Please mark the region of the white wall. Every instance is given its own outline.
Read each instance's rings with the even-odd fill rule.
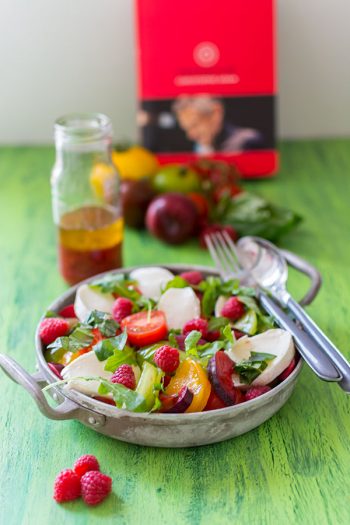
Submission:
[[[46,143],[51,141],[53,120],[59,115],[73,111],[100,111],[112,116],[116,138],[135,137],[135,86],[132,0],[0,0],[0,143]],[[287,137],[328,136],[350,135],[350,0],[279,0],[279,31],[279,76],[280,80],[279,119],[280,136]]]

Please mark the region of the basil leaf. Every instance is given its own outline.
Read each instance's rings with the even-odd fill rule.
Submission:
[[[247,192],[243,192],[233,198],[227,195],[222,197],[215,210],[216,215],[215,220],[224,224],[232,225],[240,236],[250,235],[263,237],[272,241],[276,240],[287,233],[298,225],[302,220],[301,216],[288,209],[274,205],[258,195]]]
[[[102,340],[95,345],[94,344],[94,349],[96,356],[99,361],[103,361],[113,355],[115,350],[123,350],[126,344],[127,340],[127,334],[125,330],[124,332],[119,335],[112,338]]]
[[[262,372],[268,365],[268,361],[275,359],[276,355],[268,353],[256,352],[251,352],[249,359],[243,361],[235,365],[235,370],[240,376],[241,380],[245,383],[251,384]]]
[[[119,296],[128,298],[133,301],[137,301],[142,295],[132,286],[136,282],[125,278],[125,275],[121,274],[114,275],[109,275],[100,280],[96,280],[89,284],[90,287],[99,291],[103,293],[114,293]]]
[[[228,321],[229,320],[225,317],[213,317],[209,320],[208,324],[208,328],[210,332],[211,331],[219,330],[227,325]]]
[[[68,351],[69,351],[69,345],[70,343],[69,338],[68,336],[64,336],[58,338],[47,346],[47,349],[54,351],[62,349]]]
[[[192,349],[195,348],[199,340],[202,336],[201,332],[194,330],[193,329],[186,337],[184,342],[185,346],[185,349],[186,353]]]
[[[111,337],[115,335],[118,328],[119,328],[119,324],[112,318],[110,314],[96,310],[93,310],[87,319],[86,324],[94,328],[98,328],[102,334],[106,337]]]
[[[222,334],[223,336],[232,347],[235,341],[230,324],[227,324],[222,331]]]
[[[186,280],[179,276],[176,276],[168,282],[162,290],[162,294],[163,293],[170,288],[184,288],[189,286],[188,282]]]
[[[77,326],[69,336],[59,337],[54,342],[50,344],[47,348],[53,351],[56,351],[60,349],[74,353],[79,350],[86,347],[90,346],[93,340],[94,336],[91,330],[91,328],[82,324]]]
[[[140,412],[144,411],[145,401],[144,396],[135,391],[125,387],[126,386],[116,383],[111,383],[106,380],[102,378],[98,378],[100,381],[101,388],[104,393],[112,393],[112,395],[117,407],[123,409],[135,412]],[[100,388],[98,392],[101,392]]]
[[[199,358],[201,364],[205,369],[207,366],[209,361],[218,351],[224,349],[225,345],[224,341],[220,340],[218,340],[211,343],[205,343],[207,344],[197,346],[197,355]]]
[[[59,315],[55,312],[52,310],[47,310],[44,317],[47,318],[52,318],[59,317]]]
[[[135,365],[137,364],[135,352],[130,346],[126,346],[121,350],[115,349],[113,354],[107,360],[104,368],[106,371],[115,372],[122,364],[126,364]]]

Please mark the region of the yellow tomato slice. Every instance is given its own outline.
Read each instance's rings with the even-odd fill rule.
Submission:
[[[191,359],[185,359],[178,367],[174,376],[173,376],[165,390],[166,395],[178,394],[182,387],[186,386],[190,389],[194,396],[191,405],[187,408],[186,412],[200,412],[205,408],[211,391],[211,385],[204,370],[200,364]]]

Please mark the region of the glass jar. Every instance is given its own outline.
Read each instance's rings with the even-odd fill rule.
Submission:
[[[90,276],[109,270],[120,267],[122,262],[123,223],[119,190],[119,176],[111,159],[112,129],[110,119],[104,115],[95,113],[65,115],[55,122],[56,159],[51,178],[53,217],[58,230],[58,249],[60,273],[69,284],[74,284]]]

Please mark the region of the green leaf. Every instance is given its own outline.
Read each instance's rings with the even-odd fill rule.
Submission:
[[[199,359],[201,364],[205,369],[207,366],[209,361],[218,351],[223,349],[225,346],[225,342],[221,340],[218,340],[213,342],[202,345],[197,346],[197,356]]]
[[[145,400],[144,396],[137,392],[133,390],[127,388],[123,385],[116,383],[111,383],[106,380],[102,378],[92,378],[95,379],[99,379],[100,383],[100,387],[99,392],[103,391],[104,394],[111,393],[115,402],[117,407],[123,409],[135,412],[141,412],[145,411]]]
[[[162,293],[163,293],[170,288],[184,288],[189,286],[188,282],[186,280],[179,276],[176,276],[168,282],[162,291]]]
[[[256,334],[258,326],[258,322],[257,315],[254,310],[247,310],[247,312],[239,319],[233,323],[233,327],[238,330],[242,331],[242,332],[251,336]]]
[[[115,335],[118,328],[119,328],[119,324],[114,320],[110,314],[96,310],[93,310],[87,319],[86,324],[94,328],[98,328],[102,334],[106,337],[111,337]]]
[[[64,336],[58,338],[47,346],[47,350],[48,348],[54,352],[59,350],[62,349],[66,351],[69,351],[69,346],[70,342],[68,336]]]
[[[74,353],[83,348],[90,346],[93,340],[94,336],[90,327],[83,324],[79,324],[73,331],[69,336],[59,337],[54,342],[50,344],[47,348],[53,351],[58,351],[56,350],[62,349],[68,352],[69,351]]]
[[[158,349],[162,346],[168,342],[165,341],[161,341],[157,343],[150,346],[144,347],[137,351],[136,356],[137,362],[141,368],[144,362],[145,361],[153,365],[154,365],[154,355]]]
[[[208,325],[208,330],[210,331],[214,331],[219,330],[227,325],[228,321],[229,320],[225,317],[213,317],[209,320]]]
[[[232,329],[229,323],[223,328],[222,333],[223,337],[227,340],[228,344],[229,342],[232,347],[234,343],[235,342],[233,332],[232,334]]]
[[[107,360],[104,369],[113,373],[118,368],[123,364],[137,365],[135,350],[129,346],[125,346],[122,350],[115,349],[113,354]]]
[[[135,302],[140,299],[141,295],[132,285],[136,282],[128,279],[122,274],[108,275],[101,279],[96,280],[89,284],[90,287],[99,291],[103,293],[113,293],[119,296],[128,298]]]
[[[107,339],[101,341],[94,345],[94,349],[96,356],[99,361],[103,361],[113,355],[115,350],[121,351],[125,347],[127,340],[127,334],[125,330],[124,332],[117,336]]]
[[[184,342],[185,346],[185,350],[187,354],[191,349],[195,348],[199,340],[202,336],[201,332],[194,330],[193,329],[186,337]]]
[[[176,335],[179,335],[180,331],[180,330],[171,329],[169,332],[168,336],[168,340],[171,347],[177,348],[179,347],[178,342],[176,338]]]
[[[272,241],[275,241],[297,226],[302,220],[301,216],[288,209],[272,204],[260,196],[248,192],[244,192],[234,197],[225,196],[221,199],[216,208],[215,213],[215,219],[221,223],[232,225],[240,236],[250,235],[263,237]]]
[[[268,362],[275,358],[277,355],[267,353],[255,352],[251,352],[249,359],[243,361],[235,365],[235,372],[239,374],[241,379],[244,383],[251,384],[262,372],[268,366]]]
[[[52,318],[59,317],[57,313],[52,310],[47,310],[44,317],[47,318]]]

